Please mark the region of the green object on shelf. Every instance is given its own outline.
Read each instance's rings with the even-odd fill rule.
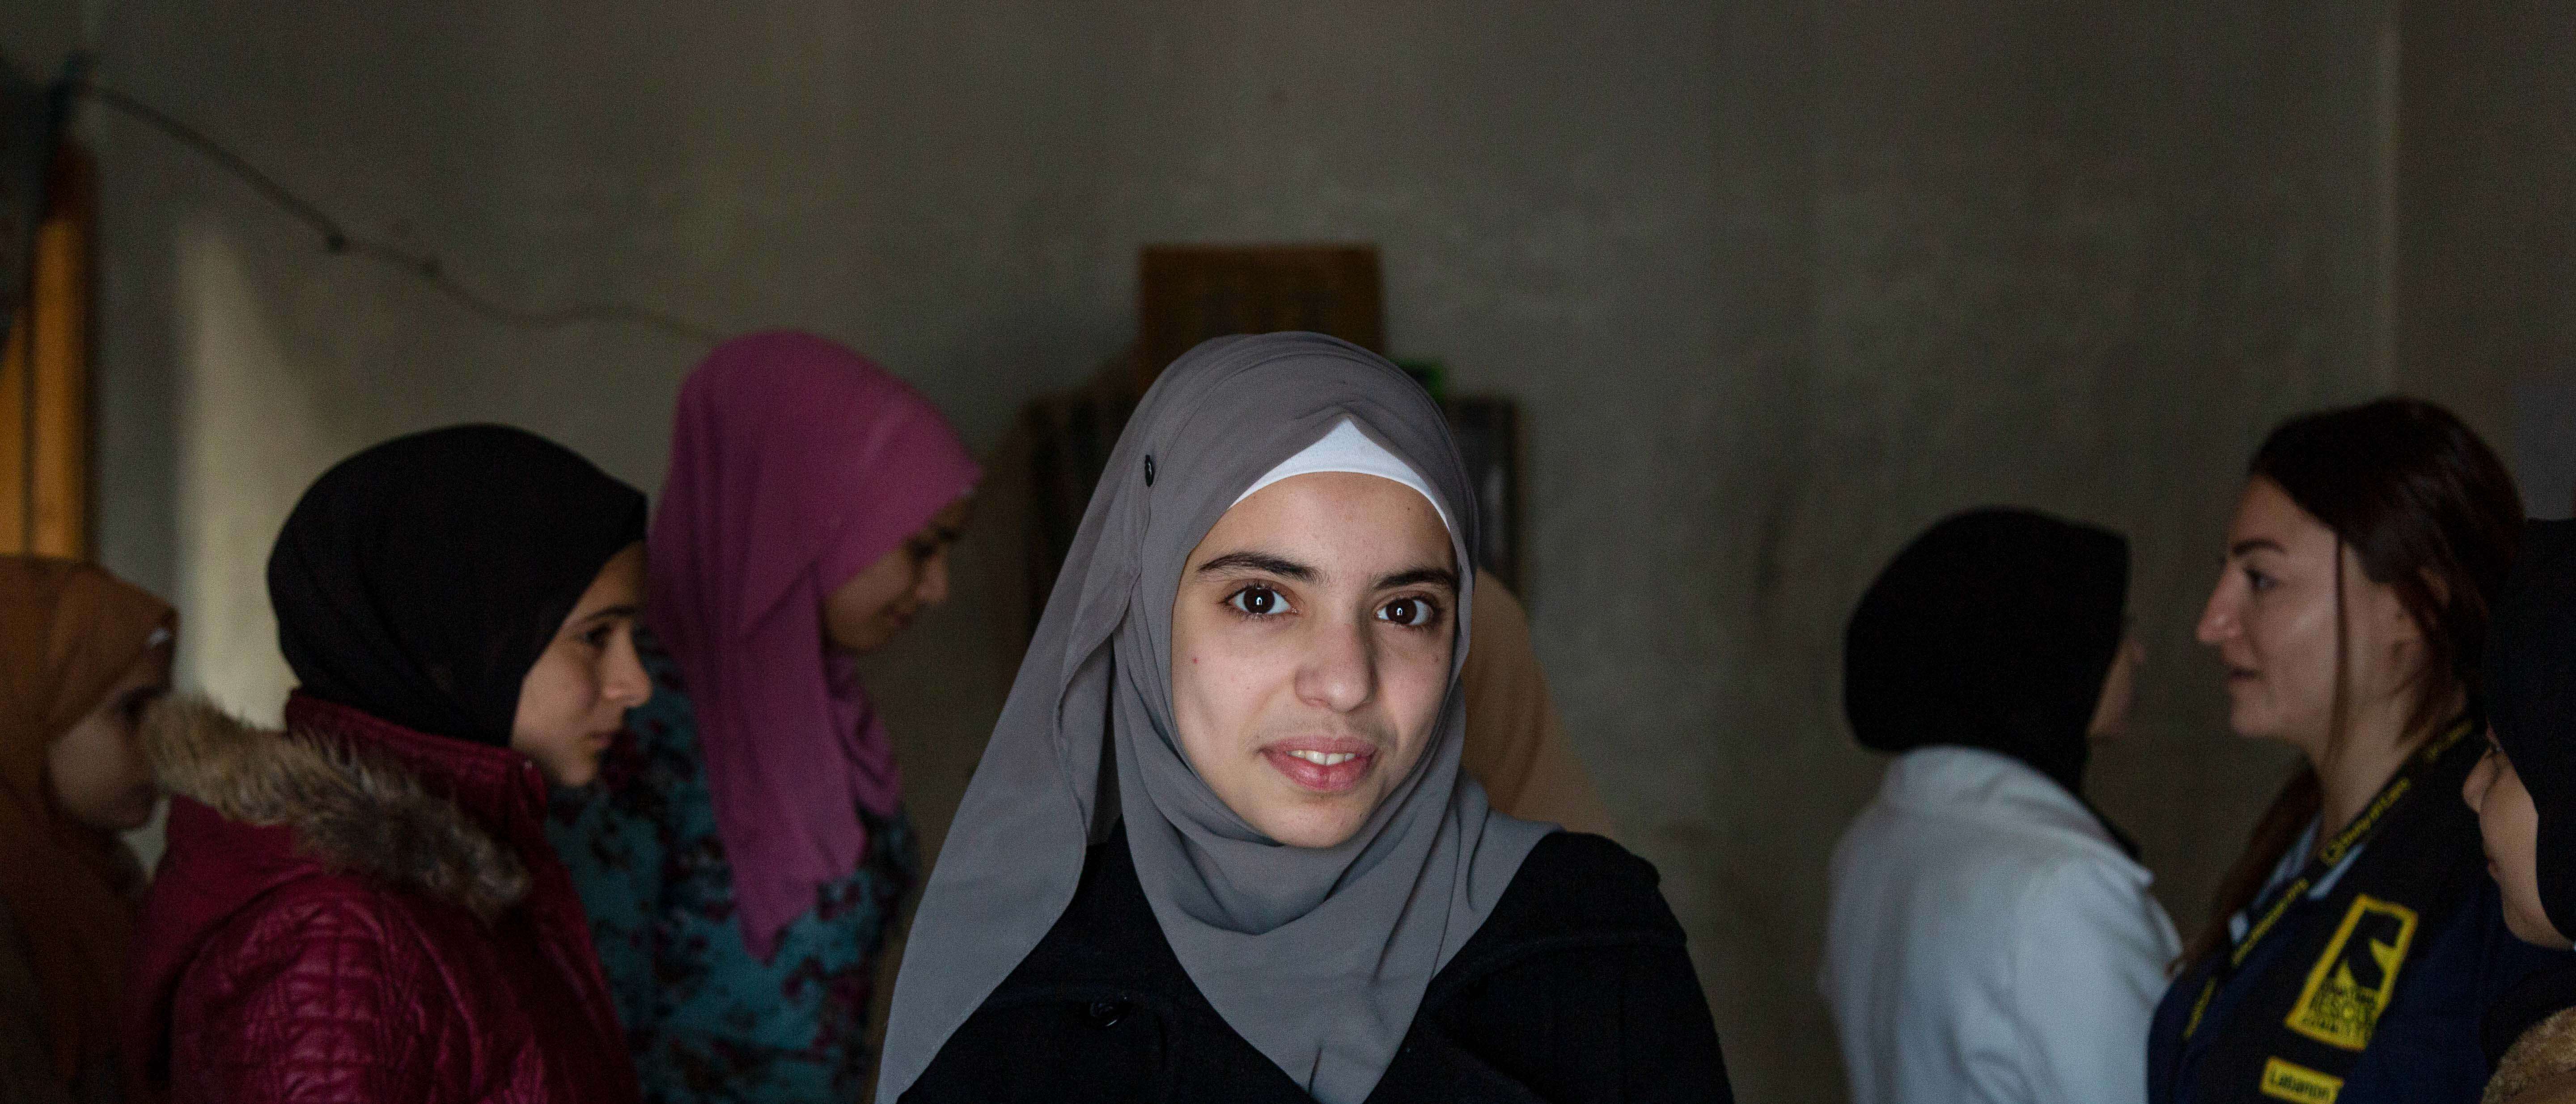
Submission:
[[[1396,359],[1394,363],[1421,384],[1434,399],[1445,401],[1447,376],[1443,362],[1437,359],[1423,358]]]

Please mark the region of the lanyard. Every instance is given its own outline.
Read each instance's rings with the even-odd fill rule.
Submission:
[[[2412,756],[2404,768],[2386,784],[2363,813],[2319,848],[2296,879],[2285,887],[2208,978],[2196,1000],[2183,1035],[2187,1040],[2197,1032],[2212,998],[2236,974],[2291,907],[2337,867],[2355,849],[2368,842],[2388,820],[2391,812],[2415,792],[2419,776],[2475,726],[2464,718]]]

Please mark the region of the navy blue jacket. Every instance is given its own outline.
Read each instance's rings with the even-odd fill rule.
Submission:
[[[2490,1074],[2479,1030],[2486,1010],[2538,969],[2568,964],[2571,956],[2522,943],[2504,927],[2498,891],[2488,882],[2447,919],[2420,956],[2409,956],[2395,990],[2334,1104],[2477,1104]],[[2223,1098],[2196,1095],[2193,1074],[2202,1053],[2234,1026],[2229,1019],[2268,973],[2273,983],[2300,984],[2305,971],[2271,971],[2274,961],[2300,942],[2295,933],[2305,926],[2337,923],[2340,919],[2310,900],[2292,908],[2231,981],[2212,998],[2202,1029],[2188,1044],[2181,1038],[2192,1006],[2220,955],[2187,970],[2171,985],[2156,1012],[2149,1047],[2150,1104],[2227,1104],[2270,1101],[2252,1083]],[[2477,851],[2472,847],[2462,861],[2474,861]]]

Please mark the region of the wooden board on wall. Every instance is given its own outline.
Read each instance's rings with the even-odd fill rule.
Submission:
[[[1219,336],[1303,329],[1339,337],[1381,354],[1385,352],[1379,255],[1372,244],[1244,246],[1168,245],[1146,247],[1140,252],[1138,368],[1146,381],[1198,343]]]
[[[48,212],[37,236],[27,306],[10,325],[5,351],[0,351],[0,552],[88,559],[92,553],[90,352],[93,279],[91,264],[96,222],[94,162],[82,151],[66,145],[58,159],[48,193]]]

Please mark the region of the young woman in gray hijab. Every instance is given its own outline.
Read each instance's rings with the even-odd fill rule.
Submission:
[[[883,1058],[880,1100],[1542,1101],[1731,1100],[1708,1008],[1652,868],[1606,840],[1501,816],[1459,768],[1462,725],[1457,679],[1472,611],[1473,496],[1438,407],[1390,363],[1344,342],[1311,334],[1279,334],[1202,344],[1162,375],[1121,437],[922,902],[897,987]]]

